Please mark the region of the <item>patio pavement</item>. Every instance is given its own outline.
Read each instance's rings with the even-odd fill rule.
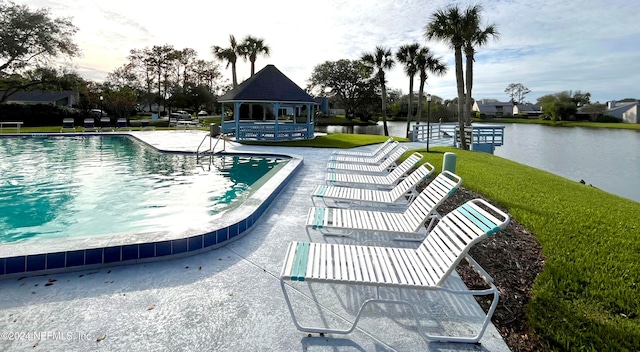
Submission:
[[[324,182],[326,161],[333,149],[248,146],[227,141],[226,150],[232,152],[265,152],[304,157],[304,164],[248,235],[219,249],[189,257],[149,263],[0,281],[0,350],[85,351],[416,351],[506,351],[510,350],[491,323],[479,345],[426,342],[416,331],[416,323],[402,306],[368,307],[355,332],[345,335],[309,336],[295,328],[285,303],[279,281],[279,275],[287,246],[290,241],[326,241],[321,236],[309,237],[304,230],[305,217],[311,204],[310,194],[314,186]],[[371,291],[352,287],[304,283],[289,291],[300,318],[306,323],[320,325],[327,322],[345,323],[340,317],[353,317],[357,308],[354,302]],[[468,297],[453,297],[439,293],[403,292],[403,298],[423,302],[417,306],[421,323],[431,332],[472,334],[477,328],[483,313],[475,301]],[[205,136],[203,131],[150,131],[130,133],[158,149],[188,152],[196,149]],[[464,284],[455,274],[446,284],[455,288]],[[401,295],[394,290],[383,294]],[[423,145],[408,143],[409,148]]]

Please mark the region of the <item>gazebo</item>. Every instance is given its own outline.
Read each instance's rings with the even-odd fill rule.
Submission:
[[[277,140],[310,139],[314,137],[314,123],[313,119],[316,103],[314,99],[287,77],[273,65],[268,65],[245,81],[218,99],[222,106],[222,113],[221,132],[227,134],[234,134],[237,140]],[[226,121],[225,104],[233,104],[233,120]],[[298,118],[307,116],[305,122],[298,121]]]

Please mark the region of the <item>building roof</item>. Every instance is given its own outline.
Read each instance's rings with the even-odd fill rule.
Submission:
[[[68,98],[78,94],[77,92],[71,91],[47,91],[36,90],[32,91],[20,91],[15,93],[8,97],[7,102],[39,102],[46,103],[58,101],[62,99]]]
[[[292,103],[315,103],[315,99],[307,93],[287,77],[273,65],[268,65],[253,76],[222,96],[217,100],[220,102],[249,101],[283,102]]]
[[[523,104],[517,104],[518,108],[518,111],[522,113],[527,112],[541,112],[541,105],[537,104],[521,103]]]
[[[509,102],[497,102],[483,103],[476,101],[478,109],[481,113],[490,114],[495,114],[497,111],[497,106],[501,106],[503,110],[503,112],[508,113],[506,112],[511,113],[513,108],[513,103]]]

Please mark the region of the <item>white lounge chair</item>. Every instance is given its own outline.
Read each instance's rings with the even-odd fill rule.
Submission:
[[[126,118],[118,118],[117,121],[117,130],[120,131],[131,131],[131,127],[128,126]]]
[[[467,253],[472,246],[506,227],[510,220],[508,215],[486,202],[478,199],[468,202],[447,214],[433,229],[418,248],[403,248],[297,242],[289,243],[280,277],[281,287],[294,324],[298,330],[305,332],[347,334],[354,330],[366,306],[371,303],[384,304],[403,304],[409,307],[414,316],[419,334],[427,340],[475,343],[480,340],[495,310],[498,300],[499,293],[490,275]],[[402,295],[384,295],[389,298],[381,298],[380,292],[386,293],[385,288],[435,291],[457,295],[469,295],[476,296],[493,295],[493,301],[483,321],[479,332],[474,336],[437,336],[428,334],[424,331],[416,312],[427,303],[416,304]],[[299,323],[292,306],[287,290],[288,286],[305,282],[309,284],[314,283],[342,284],[357,287],[367,286],[376,288],[373,298],[353,296],[349,298],[353,304],[360,306],[350,328],[340,330],[328,328],[326,322],[324,326],[304,326]],[[466,258],[478,273],[488,284],[490,288],[477,290],[457,289],[452,285],[444,285],[462,258]],[[310,299],[317,301],[319,297],[315,295]],[[322,305],[313,305],[319,309]],[[367,314],[372,314],[370,309]]]
[[[329,157],[330,162],[348,163],[367,164],[378,164],[382,161],[387,159],[392,152],[398,147],[400,146],[400,143],[394,141],[386,145],[373,156],[363,156],[341,155],[337,155],[333,154]]]
[[[109,131],[115,131],[114,127],[111,124],[111,118],[107,116],[104,116],[100,118],[100,131],[102,132]]]
[[[322,200],[323,204],[328,207],[349,208],[353,206],[387,207],[406,206],[412,202],[418,194],[416,188],[419,183],[427,179],[434,172],[434,167],[429,163],[424,163],[412,172],[391,190],[380,190],[372,189],[322,185],[316,186],[312,193],[312,202],[316,207],[316,200]]]
[[[72,131],[75,132],[76,130],[74,118],[63,118],[63,122],[60,132],[68,131]]]
[[[426,234],[439,216],[437,209],[461,184],[462,179],[457,175],[445,170],[434,179],[415,199],[404,212],[369,211],[365,210],[316,207],[311,207],[308,213],[306,224],[307,233],[311,235],[309,230],[316,230],[324,235],[347,236],[353,236],[363,234],[376,234],[387,233],[409,235],[410,237],[395,238],[398,240],[422,240],[421,235]],[[426,229],[424,225],[430,221]]]
[[[87,131],[96,132],[98,129],[95,124],[95,121],[93,117],[89,118],[85,118],[83,122],[83,132],[89,132]]]
[[[388,173],[397,166],[396,161],[407,151],[407,147],[398,147],[388,157],[376,165],[372,164],[364,164],[344,162],[330,161],[327,165],[327,170],[330,172],[350,172],[352,171],[360,173],[371,173],[376,174]]]
[[[372,151],[368,152],[345,150],[334,151],[331,156],[343,156],[364,157],[373,157],[379,153],[384,148],[389,144],[394,142],[393,138],[389,138]]]
[[[391,189],[402,180],[403,176],[409,172],[422,158],[421,154],[416,152],[411,155],[395,168],[388,174],[383,176],[379,175],[370,175],[354,173],[337,173],[333,172],[327,173],[325,180],[327,185],[338,185],[354,187],[364,187],[382,189]]]

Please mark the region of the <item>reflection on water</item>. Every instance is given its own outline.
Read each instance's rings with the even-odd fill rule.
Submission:
[[[640,131],[582,127],[562,128],[531,124],[504,124],[504,145],[496,148],[495,155],[559,175],[575,181],[583,180],[587,183],[611,193],[640,202]],[[348,127],[338,126],[316,127],[316,131],[332,133],[383,134],[383,127],[380,121],[377,126],[362,126]],[[406,122],[388,121],[388,127],[390,136],[405,136]]]

